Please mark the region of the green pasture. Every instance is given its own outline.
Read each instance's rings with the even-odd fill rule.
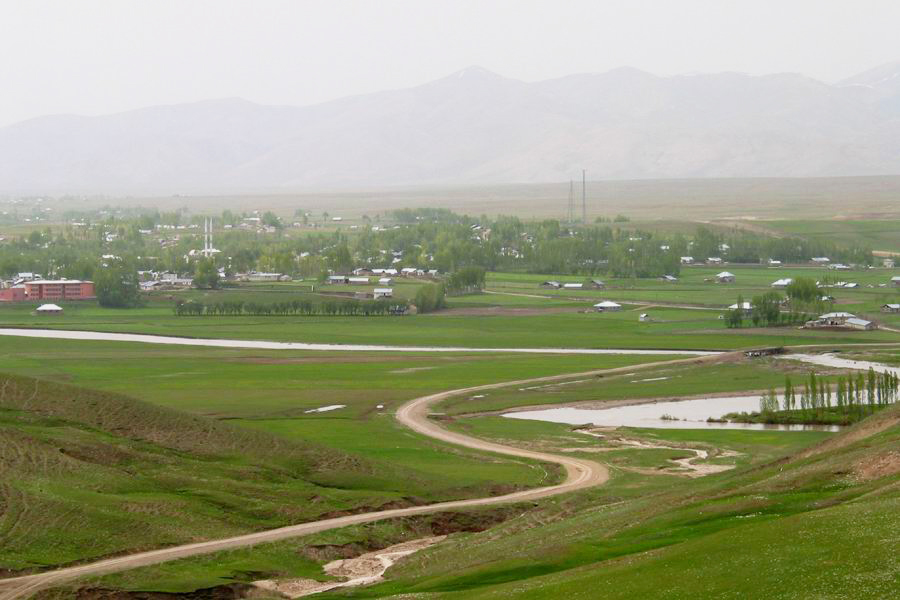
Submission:
[[[762,346],[797,344],[826,344],[897,341],[898,333],[886,331],[814,331],[788,327],[727,330],[718,312],[665,307],[648,310],[645,306],[627,305],[618,313],[536,311],[525,314],[502,312],[498,314],[456,314],[452,310],[425,315],[394,317],[217,316],[177,317],[167,308],[155,306],[130,310],[103,309],[92,303],[65,303],[63,316],[34,316],[28,307],[18,305],[0,306],[0,327],[37,327],[211,338],[286,341],[318,343],[489,348],[614,348],[723,350]],[[641,312],[649,312],[653,320],[645,323],[637,320]]]

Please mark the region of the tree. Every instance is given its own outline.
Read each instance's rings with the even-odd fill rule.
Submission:
[[[196,267],[192,285],[196,287],[206,289],[217,289],[219,286],[220,277],[214,262],[211,258],[205,258],[198,261]]]
[[[816,282],[813,278],[807,277],[798,277],[791,282],[785,289],[788,296],[793,302],[812,303],[819,299],[820,293]]]
[[[443,285],[437,284],[427,284],[420,287],[416,294],[414,302],[419,313],[427,313],[446,307],[445,294]]]
[[[131,308],[143,305],[143,300],[140,295],[138,278],[136,270],[129,269],[122,265],[113,265],[108,267],[104,267],[96,270],[94,277],[95,292],[97,296],[99,304],[104,307],[119,308]]]

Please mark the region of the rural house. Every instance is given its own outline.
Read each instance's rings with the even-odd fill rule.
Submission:
[[[727,271],[723,271],[716,275],[716,283],[735,283],[735,275]]]
[[[596,312],[609,312],[618,311],[621,309],[621,305],[617,303],[610,301],[601,301],[593,306]]]

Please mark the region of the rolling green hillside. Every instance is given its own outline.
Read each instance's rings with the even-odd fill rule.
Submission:
[[[412,503],[467,494],[463,488],[449,489],[415,469],[367,459],[313,443],[301,436],[286,437],[169,409],[119,395],[13,375],[0,375],[0,573],[27,571],[145,549],[226,536],[310,520],[335,511],[363,511],[389,503]],[[504,474],[515,481],[515,469]],[[473,494],[487,493],[480,486]]]
[[[527,524],[505,524],[487,534],[455,538],[414,561],[397,567],[389,583],[353,593],[352,597],[512,598],[546,599],[565,598],[807,598],[890,598],[900,587],[896,549],[900,523],[896,516],[900,503],[900,410],[895,408],[872,417],[845,432],[787,458],[717,476],[698,479],[624,502],[598,495],[585,495],[578,499],[550,508]]]

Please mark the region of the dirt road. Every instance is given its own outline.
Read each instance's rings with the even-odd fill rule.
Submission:
[[[526,490],[500,496],[443,502],[435,504],[352,515],[306,523],[232,537],[144,552],[22,577],[0,580],[0,600],[26,599],[39,590],[81,577],[106,574],[188,557],[296,537],[357,524],[392,518],[438,512],[448,510],[534,500],[602,484],[608,480],[609,474],[606,467],[592,461],[511,447],[485,441],[447,430],[428,418],[431,406],[450,397],[505,387],[627,372],[680,363],[702,363],[722,359],[719,354],[713,355],[649,363],[612,369],[603,369],[580,373],[549,376],[463,388],[416,398],[402,405],[395,414],[398,421],[417,432],[432,438],[468,448],[558,464],[565,468],[566,479],[558,485]]]

